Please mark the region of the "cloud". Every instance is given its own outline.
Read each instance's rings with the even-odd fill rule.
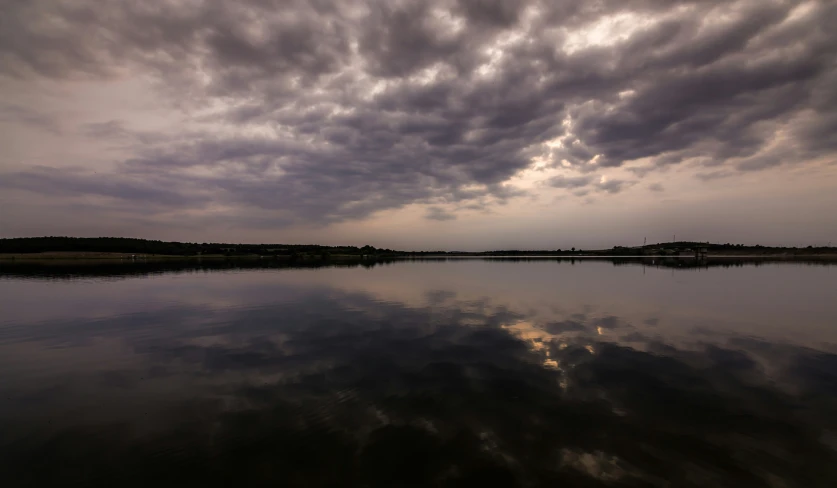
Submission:
[[[29,126],[55,134],[61,134],[61,125],[54,118],[31,108],[11,103],[0,103],[0,122],[7,122]]]
[[[430,220],[445,221],[454,220],[457,218],[455,214],[448,212],[440,207],[430,207],[425,215],[425,218]]]
[[[657,193],[666,191],[663,185],[659,183],[654,183],[648,186],[648,188],[653,192],[657,192]]]
[[[99,121],[80,130],[93,137],[118,138],[132,143],[133,156],[116,162],[108,174],[35,170],[3,175],[3,187],[66,195],[98,195],[170,206],[174,210],[201,210],[209,202],[237,209],[243,216],[254,209],[280,212],[288,222],[330,223],[366,218],[378,211],[441,201],[465,205],[498,205],[521,194],[507,183],[540,156],[552,166],[569,165],[583,176],[553,178],[548,185],[578,192],[619,193],[635,181],[599,180],[602,170],[642,159],[647,165],[632,171],[643,179],[659,168],[708,160],[719,167],[713,174],[734,174],[835,156],[834,129],[837,34],[830,26],[837,21],[837,5],[826,1],[605,1],[592,5],[544,1],[322,2],[251,0],[232,3],[169,0],[150,6],[140,2],[103,1],[55,2],[5,2],[0,31],[0,78],[22,82],[103,82],[142,76],[155,82],[161,106],[181,114],[196,125],[175,132],[130,131],[131,122]],[[4,111],[4,119],[54,130],[69,121],[48,121],[17,109]]]
[[[600,191],[612,194],[615,194],[620,192],[624,189],[634,184],[634,182],[623,180],[613,179],[609,179],[600,182],[596,184],[597,189]]]
[[[620,192],[624,189],[634,185],[636,181],[632,181],[617,179],[608,179],[604,177],[597,179],[593,175],[588,175],[573,177],[568,177],[561,175],[546,180],[547,185],[557,188],[572,190],[574,195],[579,196],[584,196],[588,194],[592,191],[603,193],[615,194]]]
[[[720,170],[704,173],[696,173],[696,178],[705,182],[720,179],[727,178],[735,175],[733,172],[726,170]]]
[[[593,182],[593,177],[591,176],[566,177],[566,176],[561,175],[549,179],[547,182],[550,186],[557,188],[573,189],[586,187]]]
[[[83,131],[86,136],[96,139],[120,139],[129,138],[132,136],[132,132],[128,130],[123,122],[116,120],[108,120],[110,121],[95,123],[89,123],[84,126]]]
[[[21,189],[52,196],[86,195],[108,197],[141,205],[144,212],[165,207],[193,206],[205,203],[212,198],[205,193],[206,188],[198,182],[188,183],[184,180],[176,181],[154,178],[135,178],[90,172],[78,168],[60,169],[45,167],[36,167],[29,171],[6,174],[0,181],[0,188],[9,189]]]

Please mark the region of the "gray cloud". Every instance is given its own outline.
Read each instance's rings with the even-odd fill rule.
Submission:
[[[62,195],[95,195],[180,209],[199,208],[209,202],[279,212],[278,221],[327,223],[364,218],[376,212],[413,203],[479,205],[500,204],[522,193],[504,183],[541,155],[556,166],[565,161],[582,175],[550,179],[548,185],[581,194],[616,194],[636,182],[614,179],[601,182],[596,171],[647,157],[649,166],[634,171],[640,179],[662,167],[696,161],[719,168],[697,176],[703,179],[835,156],[837,53],[837,8],[833,2],[751,1],[607,1],[595,3],[528,1],[347,2],[250,0],[239,2],[160,2],[84,1],[67,3],[7,1],[0,9],[0,77],[13,80],[101,80],[141,73],[157,82],[161,103],[174,108],[219,106],[209,120],[224,129],[165,133],[133,132],[120,122],[104,121],[80,130],[95,138],[114,138],[133,145],[134,157],[117,162],[109,174],[38,169],[3,175],[2,187]],[[4,112],[4,118],[49,128],[59,124],[21,110]],[[431,210],[427,218],[448,218],[449,214]],[[779,148],[773,143],[779,136],[793,139]]]
[[[696,173],[696,178],[705,182],[720,179],[726,178],[734,175],[734,173],[730,171],[724,170],[720,170],[718,171],[706,172]]]
[[[606,193],[615,194],[620,192],[624,189],[634,184],[634,182],[623,180],[614,179],[601,182],[596,185],[599,190]]]
[[[25,125],[33,127],[52,133],[57,134],[61,133],[61,126],[56,120],[48,115],[33,109],[16,104],[8,103],[0,103],[0,122],[7,122]]]
[[[430,220],[447,221],[456,219],[456,215],[452,213],[446,211],[442,208],[438,207],[430,207],[424,217]]]
[[[105,122],[86,124],[83,129],[83,133],[90,138],[99,139],[122,139],[131,138],[133,134],[131,131],[126,128],[123,122],[116,120],[110,120]]]
[[[618,179],[606,179],[602,181],[589,175],[575,177],[557,176],[545,181],[550,187],[574,190],[572,193],[577,196],[585,196],[591,191],[613,194],[619,193],[624,189],[634,185],[637,182]]]
[[[177,181],[169,179],[152,177],[134,178],[125,175],[99,174],[78,168],[60,169],[45,167],[36,167],[29,171],[7,174],[0,181],[0,188],[28,190],[37,193],[54,196],[89,195],[113,198],[138,204],[139,213],[152,211],[164,207],[194,206],[206,203],[211,198],[207,195],[202,195],[201,185],[194,182],[188,185],[183,180]]]
[[[591,184],[594,179],[592,176],[581,176],[575,177],[557,176],[548,180],[548,184],[553,187],[560,188],[572,189],[585,187]]]

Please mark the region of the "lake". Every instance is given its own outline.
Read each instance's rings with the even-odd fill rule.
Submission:
[[[305,266],[263,261],[0,264],[0,478],[5,486],[512,486],[837,487],[837,267],[829,262],[649,260],[445,259]]]

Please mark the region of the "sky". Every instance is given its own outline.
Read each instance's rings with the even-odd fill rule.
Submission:
[[[326,1],[96,0],[4,0],[0,10],[0,237],[55,235],[134,237],[195,242],[315,243],[423,250],[555,249],[605,247],[680,240],[799,246],[837,243],[837,2],[758,0],[603,0],[586,2],[547,0]]]

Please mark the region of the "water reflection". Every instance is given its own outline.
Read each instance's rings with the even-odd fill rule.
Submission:
[[[699,259],[671,257],[630,257],[612,258],[592,257],[576,258],[558,257],[494,257],[490,258],[440,257],[406,258],[303,260],[292,260],[271,258],[247,259],[182,259],[172,258],[153,260],[106,259],[100,260],[0,260],[0,278],[20,278],[41,280],[74,279],[86,277],[111,279],[176,273],[278,269],[361,268],[371,268],[401,263],[428,262],[432,263],[471,260],[498,262],[554,263],[575,265],[587,262],[609,263],[614,266],[636,266],[656,268],[691,269],[701,269],[772,265],[782,264],[796,266],[837,266],[837,260],[830,257],[761,258],[757,257],[747,258],[718,257]]]
[[[837,268],[784,265],[770,268],[714,268],[702,275],[671,275],[662,269],[647,275],[606,262],[561,263],[546,271],[544,262],[473,262],[401,263],[375,268],[240,269],[195,273],[160,273],[111,281],[87,280],[31,281],[8,275],[0,282],[0,304],[6,313],[0,330],[0,474],[13,485],[255,485],[270,482],[293,486],[834,486],[837,471],[837,356],[832,349],[837,306],[815,291],[837,283]],[[799,335],[798,341],[761,325],[770,321],[749,305],[756,300],[773,299],[769,313]],[[737,301],[723,301],[719,282],[742,291]],[[805,317],[806,324],[787,322],[796,315]]]

